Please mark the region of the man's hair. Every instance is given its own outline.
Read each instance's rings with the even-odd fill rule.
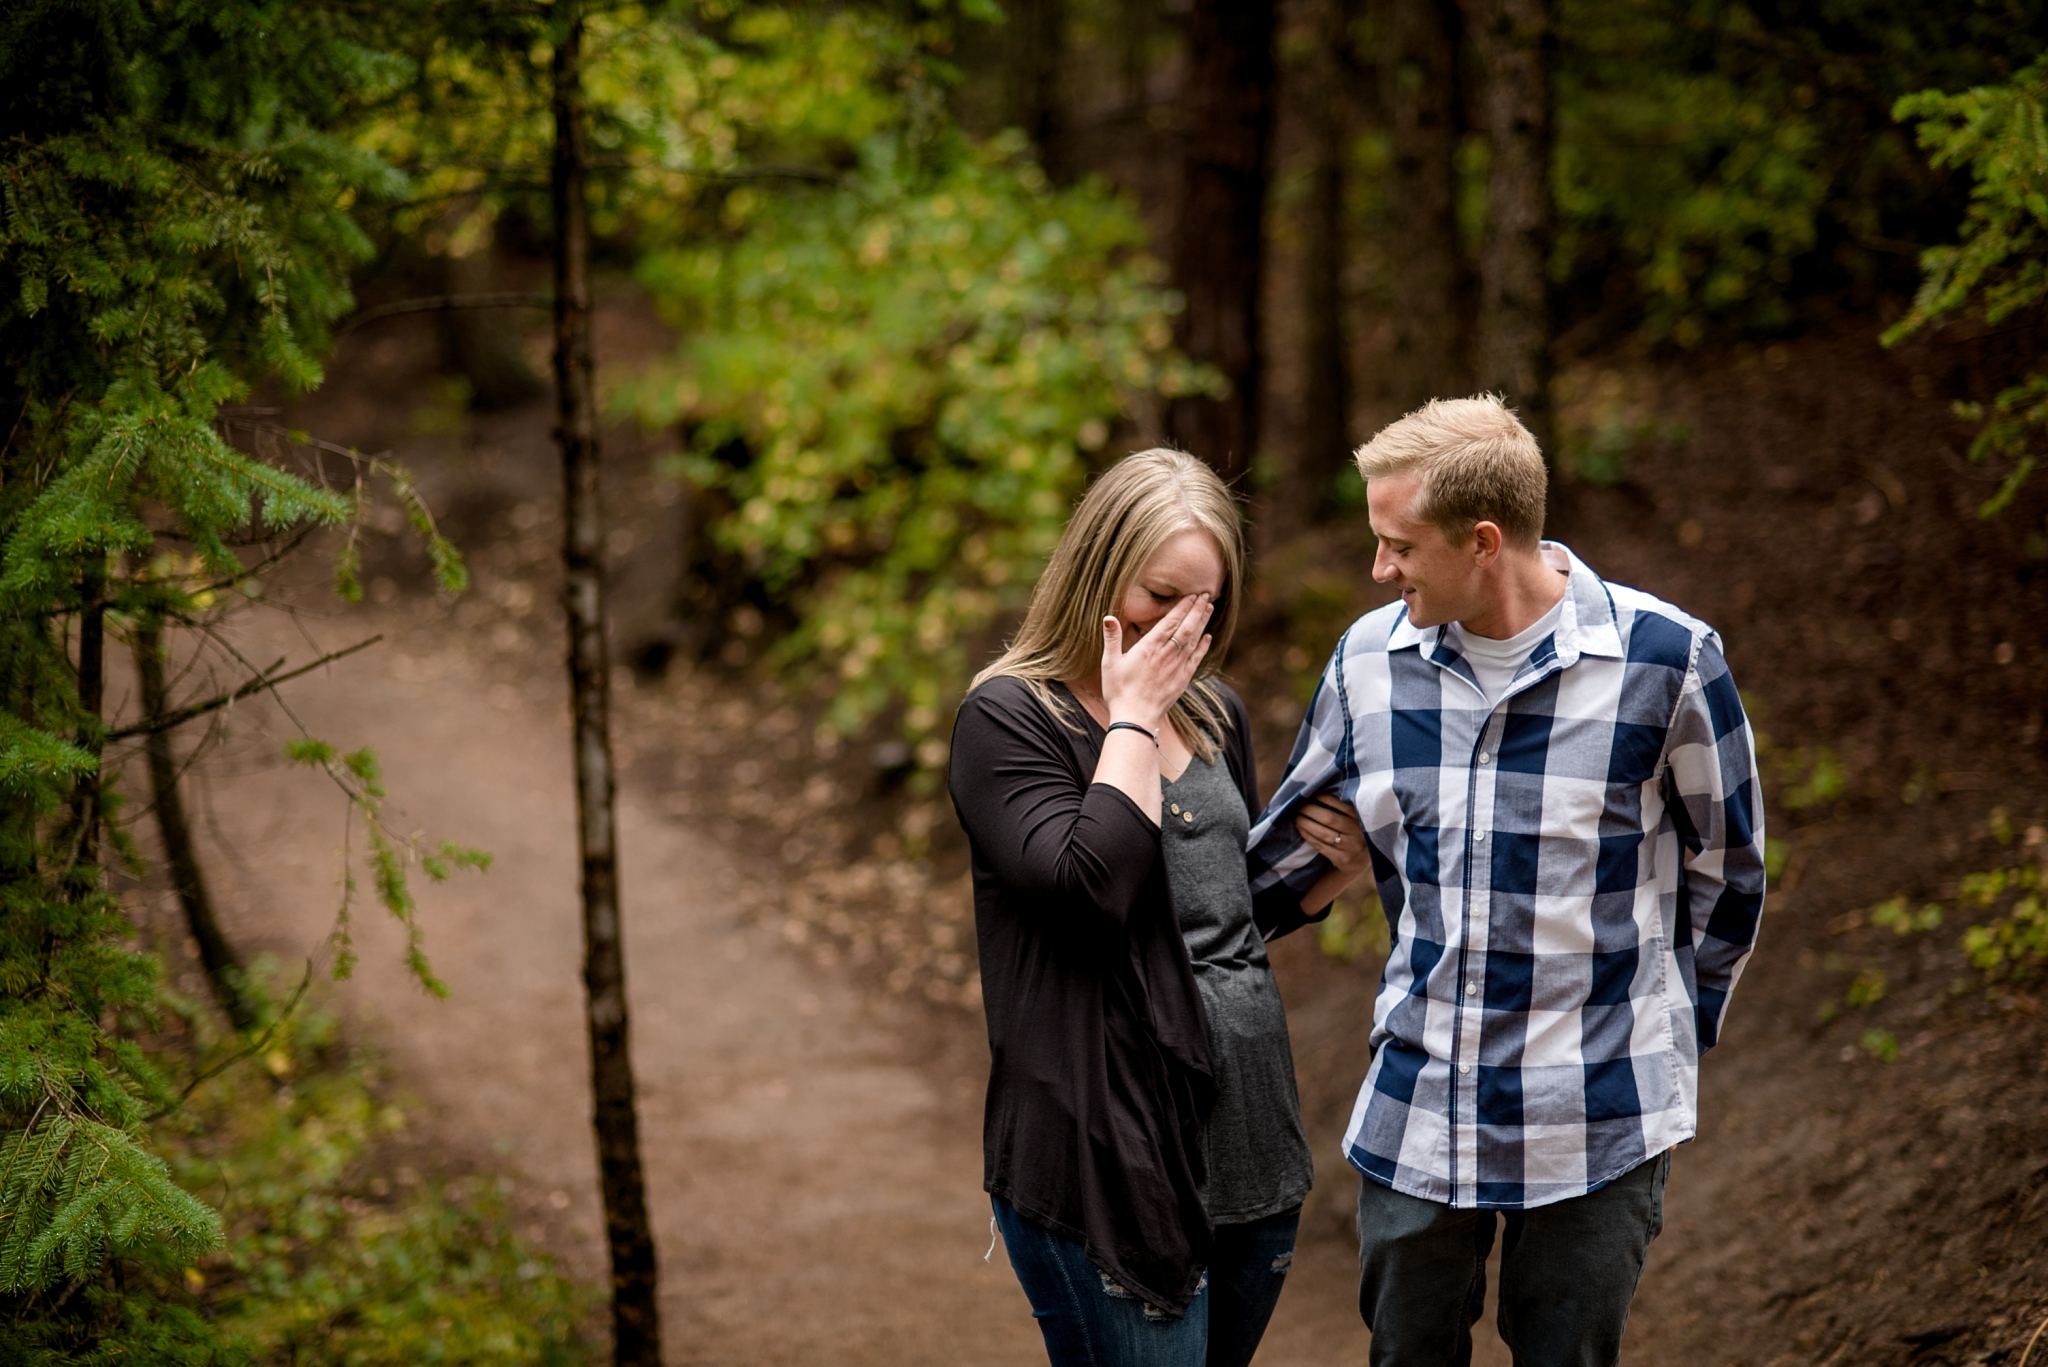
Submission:
[[[1453,544],[1464,544],[1480,520],[1498,524],[1505,540],[1527,548],[1539,542],[1544,522],[1547,472],[1536,440],[1499,397],[1489,394],[1465,399],[1436,399],[1384,428],[1354,454],[1361,475],[1369,481],[1411,471],[1422,475],[1415,516],[1439,528]]]

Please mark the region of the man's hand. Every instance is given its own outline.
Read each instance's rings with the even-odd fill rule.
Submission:
[[[1302,910],[1313,915],[1332,902],[1339,893],[1371,869],[1370,852],[1355,808],[1325,792],[1316,796],[1297,811],[1294,825],[1300,836],[1332,866],[1301,899]]]

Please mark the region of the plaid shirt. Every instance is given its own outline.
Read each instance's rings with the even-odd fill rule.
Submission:
[[[1753,946],[1764,898],[1763,831],[1752,738],[1717,637],[1706,625],[1643,592],[1606,584],[1561,544],[1544,542],[1546,559],[1570,576],[1560,621],[1491,707],[1441,627],[1417,629],[1397,602],[1359,619],[1338,643],[1297,740],[1285,778],[1249,837],[1252,888],[1265,906],[1292,904],[1328,867],[1296,833],[1290,816],[1308,798],[1329,790],[1358,808],[1392,939],[1368,1042],[1374,1054],[1344,1141],[1348,1157],[1365,1175],[1406,1194],[1459,1207],[1527,1208],[1582,1195],[1695,1134],[1698,1056],[1716,1040],[1728,997]]]

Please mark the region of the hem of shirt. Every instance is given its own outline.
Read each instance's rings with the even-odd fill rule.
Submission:
[[[1457,1209],[1532,1210],[1594,1193],[1639,1167],[1696,1138],[1695,1132],[1683,1134],[1669,1143],[1605,1176],[1588,1183],[1584,1190],[1534,1203],[1476,1201],[1466,1206],[1460,1206],[1437,1195],[1408,1189],[1369,1170],[1358,1158],[1355,1145],[1346,1149],[1346,1161],[1365,1179],[1404,1195]]]
[[[1208,1212],[1212,1225],[1226,1225],[1249,1224],[1302,1206],[1313,1187],[1311,1183],[1302,1187],[1297,1193],[1254,1205],[1242,1211]]]

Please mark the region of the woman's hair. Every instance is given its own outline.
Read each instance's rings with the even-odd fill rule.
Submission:
[[[1191,528],[1208,532],[1223,560],[1224,576],[1206,631],[1214,641],[1193,682],[1169,711],[1169,720],[1199,756],[1210,761],[1231,723],[1221,695],[1209,680],[1219,669],[1236,626],[1243,586],[1245,554],[1240,511],[1225,484],[1206,464],[1183,452],[1158,447],[1125,457],[1095,481],[1080,501],[1030,599],[1024,621],[1001,656],[974,678],[973,687],[999,675],[1020,678],[1066,725],[1080,730],[1080,720],[1050,687],[1051,681],[1085,678],[1100,669],[1105,616],[1121,616],[1123,599],[1148,561],[1175,534]],[[1126,635],[1126,650],[1136,642]]]

